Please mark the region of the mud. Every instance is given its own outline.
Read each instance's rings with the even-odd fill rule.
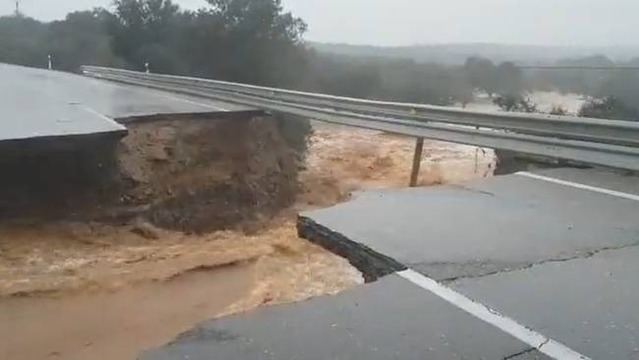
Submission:
[[[213,120],[209,119],[167,120],[129,124],[129,135],[124,140],[118,152],[118,159],[123,179],[127,186],[121,196],[122,204],[130,206],[149,206],[144,214],[150,221],[164,228],[185,231],[205,232],[227,229],[275,213],[293,203],[297,189],[297,176],[300,156],[281,134],[277,119],[259,117],[250,119]]]
[[[59,358],[64,359],[132,359],[145,348],[157,346],[201,321],[266,305],[298,301],[320,295],[337,293],[363,282],[363,276],[344,259],[297,237],[295,222],[298,210],[331,205],[348,198],[353,191],[381,187],[405,187],[408,182],[415,140],[376,132],[315,124],[307,151],[304,155],[306,128],[296,129],[261,118],[239,123],[215,123],[194,119],[178,126],[173,122],[147,122],[131,127],[131,134],[120,149],[118,202],[101,204],[97,211],[61,219],[24,218],[0,222],[0,355],[13,359]],[[420,181],[423,186],[490,176],[494,165],[493,153],[480,149],[426,141]],[[87,220],[85,216],[99,213],[100,217]]]
[[[164,118],[126,122],[129,133],[120,143],[114,138],[58,144],[52,139],[46,147],[42,144],[28,151],[6,151],[0,157],[0,167],[4,176],[0,177],[0,219],[38,218],[45,221],[56,220],[102,221],[121,222],[140,216],[164,228],[182,231],[206,232],[233,228],[286,208],[295,201],[298,183],[297,175],[302,155],[283,134],[281,120],[263,116],[209,118],[198,116],[185,115],[170,119]],[[294,134],[304,142],[306,133]]]
[[[363,282],[361,274],[345,260],[298,238],[293,221],[287,218],[270,221],[266,231],[251,236],[237,231],[221,231],[202,236],[162,231],[158,240],[149,240],[122,229],[98,227],[92,230],[79,230],[80,225],[56,224],[40,230],[4,230],[1,236],[11,235],[12,259],[0,258],[0,290],[0,354],[11,359],[59,358],[64,359],[133,359],[141,350],[161,345],[201,321],[266,305],[298,301],[321,295],[337,293]]]
[[[0,353],[4,359],[134,359],[140,350],[156,346],[169,341],[177,329],[184,329],[206,317],[213,317],[234,302],[248,294],[254,280],[252,274],[254,264],[244,263],[216,269],[215,271],[191,271],[161,282],[153,282],[115,292],[90,293],[68,297],[50,298],[44,297],[4,300],[0,305],[0,338]]]

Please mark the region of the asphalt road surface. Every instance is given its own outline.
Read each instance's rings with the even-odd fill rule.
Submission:
[[[165,347],[145,353],[141,359],[521,359],[639,359],[639,282],[635,279],[639,269],[639,177],[597,169],[556,169],[492,178],[456,186],[367,192],[356,195],[352,201],[330,208],[306,213],[301,216],[329,233],[345,238],[362,251],[354,256],[375,252],[405,267],[376,281],[334,297],[325,297],[303,303],[270,308],[206,323],[180,337]]]
[[[0,63],[0,113],[3,119],[0,123],[0,141],[15,140],[43,137],[68,136],[79,136],[88,134],[125,132],[125,128],[114,119],[165,114],[206,113],[234,110],[247,110],[238,106],[138,87],[134,87],[63,72],[43,70]]]

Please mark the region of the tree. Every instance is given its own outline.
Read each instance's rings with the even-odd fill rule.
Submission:
[[[307,26],[301,19],[284,10],[280,0],[208,0],[208,6],[194,12],[182,10],[170,0],[114,0],[112,11],[101,9],[72,13],[64,20],[45,23],[22,17],[0,18],[0,61],[34,66],[47,67],[47,54],[52,54],[56,69],[75,71],[82,64],[113,66],[144,70],[144,64],[149,61],[152,72],[194,76],[254,84],[284,87],[358,97],[448,105],[460,102],[464,104],[472,100],[473,85],[469,84],[472,76],[475,85],[492,94],[496,89],[495,66],[487,59],[469,59],[466,73],[459,67],[407,60],[329,55],[318,53],[308,48],[302,39]]]
[[[580,110],[579,116],[598,118],[639,121],[639,77],[635,73],[623,71],[610,74],[599,86],[596,92],[596,96],[587,101]]]
[[[502,110],[510,112],[519,112],[532,113],[537,112],[537,105],[529,99],[518,95],[502,95],[504,96],[499,96],[493,100],[493,103],[501,108]]]
[[[469,82],[467,78],[461,74],[455,73],[451,75],[450,88],[451,102],[460,102],[464,109],[468,104],[474,100],[474,95],[473,86]]]
[[[47,67],[47,49],[42,46],[45,42],[45,38],[47,33],[47,26],[33,19],[22,16],[6,16],[0,18],[0,62],[17,64],[36,67]]]
[[[104,9],[94,9],[96,10],[70,13],[63,21],[55,21],[49,24],[49,28],[43,45],[49,54],[53,54],[54,67],[59,70],[75,71],[82,65],[122,66],[123,61],[115,56],[111,47],[111,38],[107,32],[106,23],[110,15]]]
[[[302,44],[302,37],[307,28],[306,22],[284,11],[280,0],[207,0],[211,7],[203,16],[209,16],[218,21],[222,24],[222,48],[224,52],[224,58],[218,58],[218,64],[228,79],[252,83],[273,85],[278,83],[288,85],[294,82],[291,73],[304,58]]]
[[[550,114],[553,115],[564,116],[568,114],[568,113],[567,109],[560,105],[553,105],[551,109]]]
[[[498,66],[496,71],[497,85],[497,92],[504,96],[519,96],[523,90],[523,75],[521,70],[512,62],[503,62]]]
[[[226,30],[230,33],[234,32],[238,35],[243,35],[249,38],[259,38],[273,40],[280,40],[292,43],[298,43],[302,41],[302,36],[308,27],[305,22],[299,18],[294,17],[290,12],[284,12],[281,4],[281,0],[206,0],[211,6],[211,13],[220,17],[225,25]]]
[[[140,70],[144,69],[144,64],[153,58],[154,64],[164,71],[172,71],[172,61],[166,59],[168,53],[162,50],[165,46],[165,42],[170,38],[173,28],[173,21],[179,13],[179,7],[170,0],[114,0],[115,11],[109,21],[110,31],[113,36],[113,47],[116,54],[124,59],[136,69]]]
[[[578,115],[584,117],[619,120],[639,121],[639,111],[635,108],[627,105],[619,99],[613,96],[610,96],[602,98],[595,98],[591,99],[584,104],[580,110]]]
[[[479,57],[471,57],[466,60],[464,67],[464,69],[471,87],[485,91],[491,97],[497,90],[497,69],[491,60]]]
[[[627,105],[637,107],[639,106],[639,77],[636,72],[618,71],[613,73],[604,80],[598,88],[595,95],[599,98],[613,97]]]
[[[556,89],[562,92],[569,92],[594,96],[598,96],[597,91],[603,82],[609,74],[603,70],[599,70],[595,71],[587,69],[580,69],[580,67],[612,67],[616,65],[613,61],[602,55],[596,55],[587,57],[561,60],[554,64],[562,67],[572,67],[569,69],[561,69],[550,71],[542,71],[535,74],[536,78],[540,79],[544,82],[550,84]]]

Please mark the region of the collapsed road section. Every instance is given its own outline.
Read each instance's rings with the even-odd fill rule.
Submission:
[[[623,359],[636,358],[639,321],[633,304],[639,293],[634,276],[636,272],[639,226],[635,220],[639,211],[639,178],[636,174],[596,169],[577,169],[565,168],[502,176],[463,184],[411,190],[367,192],[359,194],[353,201],[332,208],[302,213],[297,225],[301,235],[322,245],[331,244],[340,248],[340,252],[369,277],[377,275],[379,267],[372,267],[383,253],[386,272],[399,270],[396,264],[401,264],[412,273],[408,278],[427,291],[513,335],[531,340],[528,344],[552,358],[565,359],[590,358]],[[474,311],[477,307],[489,309],[488,317]],[[544,334],[526,334],[528,328]],[[535,343],[535,337],[546,340]],[[501,326],[509,321],[513,326]]]
[[[93,358],[132,359],[143,349],[161,344],[201,320],[270,303],[288,302],[343,290],[361,281],[361,275],[344,260],[296,237],[293,212],[286,212],[296,199],[309,126],[307,122],[285,122],[257,111],[238,109],[222,104],[56,72],[2,65],[3,93],[14,91],[13,102],[2,106],[0,173],[0,324],[0,353],[14,360],[58,357],[71,360]]]
[[[14,73],[31,80],[32,93],[52,97],[52,106],[90,109],[115,131],[78,131],[73,137],[54,133],[6,140],[0,157],[3,173],[0,200],[0,322],[11,327],[0,327],[4,355],[17,360],[57,356],[64,359],[109,358],[133,358],[142,350],[159,346],[200,321],[268,305],[299,301],[321,295],[338,293],[362,282],[362,275],[345,260],[297,237],[294,218],[299,210],[331,205],[348,199],[351,192],[358,189],[405,187],[413,153],[413,140],[372,131],[313,124],[303,121],[290,122],[252,111],[239,111],[221,104],[145,89],[131,88],[63,73],[12,67]],[[490,176],[494,165],[491,151],[427,141],[420,182],[423,186],[470,178]],[[524,351],[523,343],[505,341],[512,344],[498,354]],[[41,324],[62,324],[53,331]],[[33,114],[26,105],[23,115]],[[74,123],[61,121],[65,127]]]
[[[69,145],[69,141],[80,141],[85,138],[122,138],[126,133],[126,127],[117,121],[122,119],[174,114],[207,114],[248,109],[228,104],[193,98],[101,81],[63,72],[50,71],[0,63],[0,94],[3,120],[0,124],[0,146],[10,147],[14,144],[25,144],[30,147],[51,140],[54,147],[64,140],[64,145]]]
[[[370,283],[335,297],[319,298],[306,303],[279,307],[204,323],[164,347],[147,353],[141,358],[156,360],[180,358],[208,359],[220,353],[224,359],[315,359],[338,358],[363,359],[636,359],[639,323],[634,306],[639,293],[634,276],[637,271],[639,192],[637,175],[594,169],[574,169],[566,168],[523,173],[454,185],[418,189],[371,191],[355,195],[351,201],[326,209],[303,212],[297,221],[300,235],[344,256],[362,271]]]
[[[36,201],[51,208],[52,212],[58,212],[57,204],[75,197],[74,193],[86,188],[85,195],[93,193],[95,189],[86,189],[97,184],[103,186],[110,181],[111,171],[115,164],[120,140],[128,133],[124,122],[172,114],[187,117],[205,116],[240,109],[235,107],[209,101],[189,98],[101,81],[67,73],[0,64],[0,93],[3,120],[0,124],[0,163],[3,174],[0,184],[0,216],[13,217]]]

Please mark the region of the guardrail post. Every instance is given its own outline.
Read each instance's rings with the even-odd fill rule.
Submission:
[[[410,187],[416,187],[417,185],[421,164],[423,149],[424,142],[424,138],[417,138],[412,168],[410,183]]]

